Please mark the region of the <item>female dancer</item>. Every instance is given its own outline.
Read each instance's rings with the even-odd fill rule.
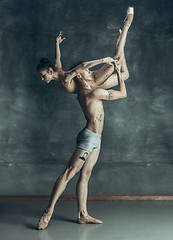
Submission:
[[[100,64],[105,63],[99,70],[92,72],[92,79],[93,87],[98,88],[96,87],[107,89],[117,85],[118,83],[118,78],[116,72],[114,75],[113,72],[115,71],[113,62],[116,60],[118,65],[121,61],[121,76],[123,80],[128,79],[129,75],[124,54],[124,48],[126,40],[128,30],[132,22],[134,14],[134,10],[131,6],[127,10],[127,15],[124,21],[124,25],[123,30],[119,30],[117,35],[116,52],[112,60],[110,57],[97,60],[90,61],[88,62],[84,62],[73,69],[66,72],[66,71],[62,70],[62,66],[60,58],[61,58],[60,49],[59,44],[66,38],[62,38],[61,31],[56,40],[56,51],[55,66],[49,60],[45,58],[40,60],[40,62],[37,67],[37,70],[42,80],[48,83],[52,80],[55,80],[59,82],[67,92],[72,93],[78,93],[78,85],[75,79],[78,73],[84,69],[88,72],[88,69]]]
[[[118,65],[122,67],[122,62],[125,61],[123,51],[120,50],[121,35],[119,31],[115,58],[104,58],[104,59],[87,62],[81,64],[71,71],[67,73],[62,70],[60,58],[56,58],[55,66],[46,61],[42,65],[47,65],[47,68],[38,68],[41,78],[48,83],[52,80],[59,80],[68,92],[78,92],[78,100],[87,120],[86,128],[81,132],[79,134],[77,138],[77,144],[76,149],[70,160],[64,173],[59,177],[55,183],[48,206],[44,211],[42,216],[39,221],[37,227],[40,230],[45,229],[48,225],[53,213],[55,205],[71,178],[79,171],[82,171],[78,182],[77,191],[78,209],[79,207],[78,216],[78,223],[101,223],[103,222],[88,215],[86,203],[87,201],[88,182],[93,168],[97,160],[100,151],[101,135],[103,129],[104,115],[102,100],[113,100],[126,97],[126,90],[121,71],[117,66]],[[93,74],[87,69],[101,63],[106,63],[112,67],[104,66]],[[116,76],[119,87],[119,91],[110,90],[106,91],[102,89],[102,85],[105,88],[117,85],[116,81],[112,81]],[[109,71],[113,67],[117,71],[117,75],[114,74],[106,80],[104,72]],[[60,34],[57,39],[59,43],[63,41]],[[77,77],[77,82],[74,81],[73,77]],[[101,75],[104,75],[103,79]]]

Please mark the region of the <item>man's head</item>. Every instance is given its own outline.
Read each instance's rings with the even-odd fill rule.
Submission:
[[[91,84],[92,78],[91,71],[87,69],[80,70],[80,73],[77,74],[76,77],[79,83],[81,88],[90,89],[91,89]]]
[[[48,83],[53,79],[54,69],[55,71],[54,66],[47,58],[43,58],[39,60],[41,61],[40,62],[37,67],[37,71],[39,75],[41,78],[41,80],[46,81],[44,82]]]
[[[84,69],[80,71],[80,74],[82,78],[86,81],[91,81],[92,79],[92,74],[90,70],[88,69]]]

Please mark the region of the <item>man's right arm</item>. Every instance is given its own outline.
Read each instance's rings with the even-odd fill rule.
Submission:
[[[118,82],[118,86],[119,90],[118,91],[114,90],[107,90],[99,88],[99,89],[94,90],[93,94],[96,98],[104,100],[114,100],[127,97],[127,93],[125,84],[120,75],[120,72],[118,68],[117,70]]]

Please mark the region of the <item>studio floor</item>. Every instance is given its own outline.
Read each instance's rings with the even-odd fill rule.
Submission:
[[[36,224],[41,214],[47,203],[46,201],[0,201],[0,239],[5,240],[72,240],[119,240],[173,240],[173,201],[88,201],[88,207],[90,215],[99,219],[103,220],[103,224],[96,225],[90,224],[78,224],[76,221],[77,206],[76,201],[59,201],[56,206],[55,211],[48,227],[46,230],[40,231],[36,230]]]

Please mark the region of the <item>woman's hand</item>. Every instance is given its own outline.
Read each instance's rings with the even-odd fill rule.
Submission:
[[[113,58],[109,57],[105,57],[104,59],[103,57],[103,63],[106,63],[112,65],[115,60]]]
[[[66,39],[64,38],[66,37],[62,38],[62,33],[61,30],[59,34],[56,38],[56,43],[59,44]]]
[[[72,71],[75,71],[77,74],[84,70],[86,68],[85,63],[84,61],[83,63],[82,63],[75,67]]]

